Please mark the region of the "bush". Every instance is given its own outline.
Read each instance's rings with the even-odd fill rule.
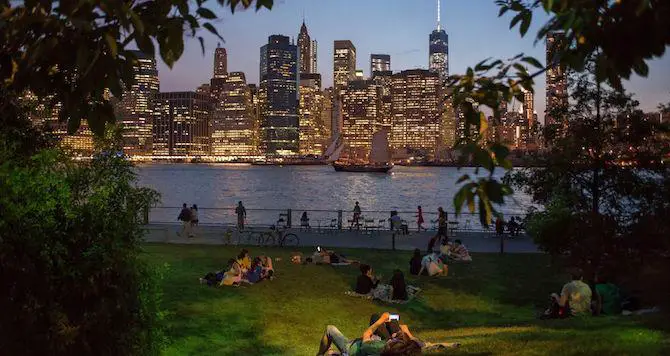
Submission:
[[[157,192],[134,186],[135,176],[130,165],[118,157],[99,156],[90,163],[74,163],[57,150],[43,150],[27,161],[8,160],[0,164],[0,287],[3,292],[0,302],[0,350],[7,355],[146,355],[159,353],[162,341],[156,271],[138,260],[142,240],[141,211],[158,200]]]

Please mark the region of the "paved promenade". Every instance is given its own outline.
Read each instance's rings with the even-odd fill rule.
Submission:
[[[381,231],[367,232],[352,230],[337,230],[331,231],[301,230],[294,227],[291,231],[299,236],[301,246],[322,246],[326,247],[392,249],[392,233],[388,231]],[[200,226],[195,229],[196,238],[179,237],[176,233],[181,230],[181,226],[176,224],[150,224],[146,226],[147,233],[146,241],[179,244],[224,244],[224,234],[229,229],[233,231],[232,241],[234,244],[238,240],[237,233],[233,227],[219,226]],[[500,252],[500,240],[493,233],[483,232],[463,232],[455,231],[455,238],[461,239],[471,252]],[[434,231],[417,233],[412,231],[409,235],[396,235],[396,249],[401,250],[426,249],[429,239],[435,235]],[[513,239],[505,239],[504,244],[505,253],[538,253],[537,248],[528,236],[522,235]],[[252,231],[267,231],[267,229],[255,228]]]

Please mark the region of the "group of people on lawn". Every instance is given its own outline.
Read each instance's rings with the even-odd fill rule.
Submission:
[[[274,279],[274,270],[271,257],[267,256],[259,256],[255,258],[251,258],[247,249],[242,249],[236,258],[231,258],[228,262],[225,268],[220,271],[207,273],[203,278],[200,278],[200,283],[212,286],[238,286],[243,283],[250,284],[257,283],[265,279]]]

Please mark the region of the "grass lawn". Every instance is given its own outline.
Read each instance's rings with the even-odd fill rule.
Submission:
[[[407,282],[424,289],[419,298],[405,305],[386,305],[347,296],[343,293],[352,287],[359,272],[356,266],[339,267],[290,264],[288,249],[251,248],[251,255],[265,254],[283,259],[275,264],[277,279],[246,287],[213,288],[198,284],[198,279],[207,272],[217,270],[239,250],[235,247],[215,246],[184,246],[152,244],[146,246],[148,260],[158,265],[166,264],[163,301],[167,316],[169,342],[165,355],[315,355],[322,332],[327,324],[334,324],[349,338],[360,337],[372,313],[388,311],[400,314],[401,322],[408,324],[415,335],[423,340],[462,342],[461,349],[448,351],[448,355],[579,355],[670,355],[670,337],[668,321],[659,315],[644,317],[594,317],[579,319],[543,321],[535,319],[537,311],[546,305],[548,293],[560,290],[566,277],[548,266],[548,257],[541,255],[512,255],[474,254],[472,264],[451,264],[449,276],[438,279],[408,276],[409,253],[371,250],[341,250],[345,255],[364,260],[388,280],[394,268],[401,268],[405,273]]]

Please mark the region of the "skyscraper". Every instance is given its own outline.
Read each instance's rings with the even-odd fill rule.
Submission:
[[[440,21],[440,0],[437,0],[437,27],[429,36],[429,70],[439,74],[441,80],[445,81],[449,74],[448,59],[448,36],[444,29],[442,29]]]
[[[213,100],[212,117],[210,126],[211,138],[211,149],[212,155],[233,157],[252,156],[257,152],[254,142],[254,125],[251,93],[244,74],[240,72],[231,72],[224,78],[213,78],[211,87]]]
[[[157,68],[155,59],[139,51],[132,51],[138,60],[133,67],[134,73],[134,83],[130,89],[124,93],[122,100],[115,105],[116,114],[123,126],[123,149],[125,154],[130,155],[150,155],[152,152],[152,123],[155,112],[155,98],[159,91],[159,81]]]
[[[298,89],[298,49],[296,45],[290,43],[288,37],[280,35],[271,35],[268,40],[268,44],[261,47],[260,56],[260,76],[259,99],[261,103],[261,147],[267,155],[297,155],[299,151]]]
[[[218,47],[215,51],[214,62],[214,78],[219,78],[224,77],[227,73],[227,53],[225,48]]]
[[[380,123],[378,119],[380,108],[380,88],[369,80],[358,80],[349,82],[349,83],[342,93],[342,117],[343,121],[342,134],[347,145],[350,158],[365,158],[371,149],[372,134],[379,129]]]
[[[305,23],[303,19],[303,21],[298,38],[299,62],[300,63],[299,70],[300,73],[317,73],[317,44],[316,40],[311,40]]]
[[[560,64],[560,58],[557,57],[558,52],[566,43],[565,32],[549,32],[546,38],[546,62],[549,66],[546,75],[546,100],[545,123],[547,126],[555,124],[555,119],[552,115],[552,111],[565,106],[568,102],[567,91],[567,75],[564,66]]]
[[[323,152],[323,146],[325,138],[325,126],[323,120],[322,113],[324,109],[324,97],[320,89],[321,81],[321,76],[317,73],[302,73],[300,79],[299,113],[300,127],[300,155],[321,155]]]
[[[154,155],[185,156],[200,156],[209,154],[209,118],[211,110],[211,100],[208,96],[192,92],[167,92],[158,94],[156,102],[156,114],[153,127],[153,137],[154,143],[153,147]]]
[[[352,42],[348,40],[336,40],[334,43],[334,67],[333,72],[334,86],[336,90],[340,90],[346,88],[348,82],[355,79],[356,63],[356,50]]]
[[[387,72],[391,70],[391,56],[387,54],[370,54],[370,78],[374,77],[376,73],[381,72]]]
[[[416,69],[403,71],[393,75],[391,91],[392,103],[391,129],[390,146],[396,149],[405,149],[426,154],[434,154],[439,143],[442,113],[441,107],[442,87],[439,74],[427,70]]]

